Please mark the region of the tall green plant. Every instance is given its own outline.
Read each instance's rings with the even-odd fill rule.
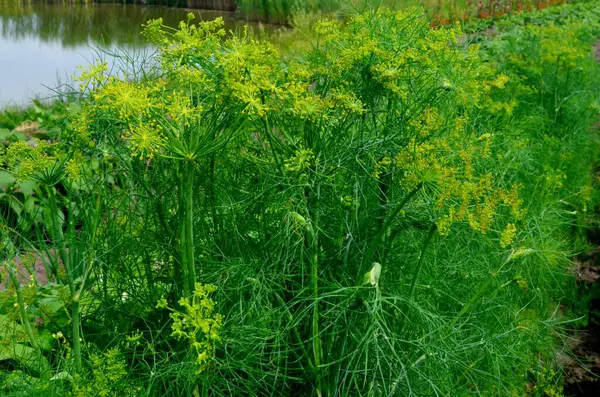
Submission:
[[[422,10],[396,12],[375,8],[341,22],[328,19],[317,24],[313,46],[299,58],[285,63],[273,45],[223,31],[221,20],[194,24],[191,16],[174,31],[153,20],[144,27],[144,35],[158,47],[155,80],[134,80],[111,77],[102,63],[91,67],[80,78],[88,98],[72,110],[58,145],[8,144],[9,170],[18,178],[19,171],[48,176],[37,193],[44,209],[33,246],[64,247],[65,283],[89,298],[79,326],[90,344],[126,351],[132,377],[142,379],[148,394],[293,395],[339,396],[484,393],[521,395],[530,381],[542,390],[552,384],[540,375],[549,373],[561,319],[552,309],[573,290],[567,272],[568,232],[589,201],[589,157],[575,157],[574,152],[592,156],[589,129],[599,93],[590,85],[599,69],[590,57],[589,34],[582,26],[531,28],[508,33],[483,48],[469,46],[460,29],[432,29]],[[68,164],[78,156],[83,178],[73,178]],[[551,46],[562,37],[568,38],[569,46]],[[115,329],[114,334],[100,336],[98,329]],[[55,158],[63,164],[52,173]]]

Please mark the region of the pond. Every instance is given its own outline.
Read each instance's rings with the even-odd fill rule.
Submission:
[[[135,59],[142,59],[155,50],[140,35],[142,22],[161,17],[166,25],[176,26],[190,10],[173,8],[102,4],[86,5],[69,4],[23,3],[16,0],[8,2],[0,2],[0,106],[25,104],[32,98],[48,99],[56,95],[56,90],[65,90],[78,65],[86,65],[95,60],[101,58],[111,63],[110,53],[117,50],[121,53],[125,52]],[[227,29],[235,29],[247,23],[235,19],[233,13],[214,11],[195,11],[197,20],[211,20],[219,16],[224,18]],[[261,30],[268,29],[263,26],[253,25]]]

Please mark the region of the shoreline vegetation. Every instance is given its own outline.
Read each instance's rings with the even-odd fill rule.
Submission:
[[[597,289],[582,290],[572,272],[577,254],[595,249],[588,237],[597,229],[600,210],[599,165],[600,65],[593,52],[600,36],[600,3],[581,1],[502,17],[491,31],[466,34],[459,24],[436,29],[426,9],[372,7],[343,19],[321,18],[306,43],[288,60],[275,45],[240,32],[226,32],[222,19],[196,22],[193,12],[176,28],[165,26],[161,18],[145,23],[141,34],[158,48],[151,69],[123,78],[111,75],[102,61],[86,66],[78,77],[79,100],[0,112],[0,283],[7,289],[0,291],[0,392],[14,397],[169,396],[407,396],[414,395],[566,397],[564,360],[584,360],[570,342],[572,330],[595,326],[588,304],[599,296]],[[579,372],[589,374],[590,363],[582,362]]]
[[[525,11],[539,10],[552,6],[568,2],[569,0],[164,0],[0,0],[0,3],[10,3],[33,4],[41,2],[52,4],[77,3],[82,4],[134,4],[146,6],[161,6],[234,12],[244,19],[284,25],[293,25],[296,17],[304,17],[308,15],[324,15],[334,13],[344,15],[376,5],[394,9],[416,6],[422,6],[432,18],[432,23],[436,25],[443,25],[458,21],[471,21],[475,19],[495,19],[503,16]]]

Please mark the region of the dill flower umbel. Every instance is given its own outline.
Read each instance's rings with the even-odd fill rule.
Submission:
[[[140,160],[146,158],[150,159],[154,157],[163,146],[164,142],[163,137],[160,132],[160,127],[149,123],[143,123],[132,126],[128,132],[123,136],[130,145],[131,149],[131,155],[134,157],[139,157]]]
[[[41,140],[36,142],[36,146],[30,146],[27,142],[21,141],[16,142],[10,145],[6,150],[2,165],[10,171],[16,179],[22,181],[27,180],[39,173],[53,166],[58,160],[57,155],[61,155],[58,144],[49,144]]]
[[[315,156],[312,150],[308,149],[301,149],[296,151],[294,156],[290,158],[285,160],[284,167],[285,165],[286,170],[299,173],[304,171],[311,166],[314,161]]]
[[[66,162],[65,167],[66,172],[68,177],[72,180],[77,180],[81,178],[82,170],[84,166],[84,159],[81,152],[75,152],[71,158]]]
[[[187,340],[191,349],[197,354],[196,358],[197,372],[200,373],[208,369],[214,358],[216,346],[221,339],[219,333],[224,318],[219,314],[214,312],[215,302],[209,297],[217,288],[213,285],[196,283],[192,298],[181,298],[178,303],[182,307],[182,311],[170,308],[167,301],[163,298],[159,300],[157,307],[166,309],[171,311],[170,317],[173,321],[171,327],[173,336],[179,339]]]
[[[504,248],[511,244],[514,240],[516,236],[517,229],[516,229],[515,225],[509,223],[506,226],[500,237],[500,245],[503,249]]]
[[[141,84],[116,79],[112,78],[102,89],[95,93],[95,98],[104,104],[98,107],[115,111],[120,119],[130,120],[141,115],[147,115],[152,107],[153,103],[151,99],[151,93],[152,89]]]

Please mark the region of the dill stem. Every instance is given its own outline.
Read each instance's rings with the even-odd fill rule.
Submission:
[[[25,329],[31,344],[40,362],[41,368],[41,373],[43,378],[49,378],[51,373],[46,361],[43,356],[27,314],[25,310],[25,303],[21,292],[18,278],[12,265],[6,265],[11,281],[15,289],[19,311],[23,325]]]
[[[185,297],[190,297],[190,292],[187,276],[189,274],[188,267],[188,257],[186,249],[186,217],[185,192],[184,194],[185,186],[185,178],[182,174],[180,178],[179,199],[180,218],[179,231],[180,234],[179,239],[179,248],[180,264],[179,269],[176,269],[175,276],[180,275]]]
[[[363,264],[370,265],[372,257],[375,251],[378,247],[383,241],[384,237],[391,225],[394,221],[399,213],[419,190],[421,189],[422,185],[420,182],[416,187],[407,194],[400,203],[396,205],[396,206],[388,216],[375,237],[367,253],[364,257]],[[357,282],[359,286],[362,282],[363,273],[360,271]]]
[[[464,314],[466,314],[473,304],[483,296],[492,282],[496,278],[493,274],[499,274],[507,263],[511,260],[510,255],[502,264],[492,275],[492,277],[489,277],[485,283],[481,285],[481,286],[467,303],[463,307],[459,313],[456,316],[450,323],[450,325],[454,325]]]
[[[303,356],[306,358],[308,368],[312,373],[316,373],[315,368],[305,347],[301,337],[298,331],[297,326],[294,325],[292,328],[292,334],[296,340]],[[289,309],[280,294],[275,291],[274,290],[274,294],[281,306],[284,309],[289,322],[292,324],[293,322],[293,317]],[[299,362],[303,367],[302,361]]]
[[[281,161],[274,146],[274,141],[272,135],[272,130],[269,122],[268,117],[265,116],[262,120],[271,151],[272,154],[280,175],[283,177],[284,175],[282,166]]]
[[[194,289],[194,285],[196,281],[196,277],[194,255],[193,217],[193,193],[194,171],[194,165],[191,159],[187,164],[185,187],[185,244],[187,259],[187,273],[185,276],[186,283],[188,284],[188,295],[189,297]]]
[[[68,256],[66,250],[64,243],[63,233],[58,220],[58,205],[57,205],[55,192],[53,186],[51,186],[46,188],[50,199],[50,220],[52,231],[51,229],[52,236],[56,245],[58,246],[59,255],[65,269],[68,275],[70,275],[70,269]],[[73,295],[74,290],[69,282],[70,291]]]
[[[413,299],[416,288],[417,283],[422,269],[425,255],[428,248],[435,234],[437,227],[435,223],[433,223],[429,230],[423,245],[418,262],[411,284],[409,295],[409,300]]]
[[[71,298],[72,334],[73,355],[75,360],[75,368],[76,372],[80,372],[82,367],[80,335],[80,321],[79,298],[79,294],[76,290],[75,285],[75,276],[73,267],[70,262],[70,258],[66,251],[63,233],[58,221],[58,207],[54,187],[50,185],[47,189],[50,199],[50,220],[52,227],[53,238],[58,246],[61,259],[66,271],[68,285]]]
[[[319,397],[322,396],[321,371],[322,359],[322,346],[320,336],[319,324],[320,320],[319,305],[319,290],[318,267],[319,239],[318,240],[319,217],[320,184],[316,184],[315,198],[309,201],[309,214],[311,217],[311,223],[309,223],[307,229],[309,233],[310,241],[309,245],[310,251],[309,259],[310,264],[312,291],[314,302],[312,324],[312,336],[313,346],[314,366],[316,370],[317,382],[317,388],[316,392]]]
[[[72,299],[71,312],[72,310],[72,331],[73,335],[72,339],[76,370],[78,372],[80,372],[82,367],[81,349],[80,332],[80,320],[81,318],[79,300],[79,294],[77,293]]]

